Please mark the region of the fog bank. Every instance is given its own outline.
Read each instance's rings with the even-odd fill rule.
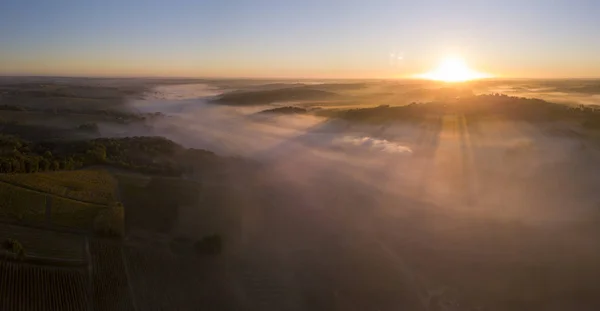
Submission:
[[[233,107],[210,104],[206,101],[219,92],[205,85],[161,88],[153,98],[130,103],[138,111],[166,113],[168,117],[157,120],[146,133],[168,137],[188,147],[202,148],[226,155],[242,156],[259,161],[265,166],[256,178],[264,187],[232,194],[244,208],[244,242],[265,277],[282,288],[283,299],[273,302],[276,309],[346,309],[336,304],[350,300],[357,310],[396,310],[401,307],[427,310],[432,304],[455,304],[488,310],[548,309],[555,301],[567,306],[589,306],[598,302],[593,294],[600,267],[600,244],[594,242],[600,232],[600,196],[595,185],[600,184],[600,154],[596,143],[562,134],[567,130],[561,124],[538,126],[528,123],[493,121],[471,124],[459,116],[446,116],[416,125],[399,124],[382,126],[362,125],[308,115],[260,115],[255,113],[274,106]],[[544,277],[532,277],[532,272]]]

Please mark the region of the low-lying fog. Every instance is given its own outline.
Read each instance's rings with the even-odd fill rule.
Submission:
[[[457,116],[446,116],[439,120],[416,125],[402,124],[383,126],[358,125],[306,115],[256,114],[268,106],[246,108],[208,104],[205,99],[219,94],[218,89],[205,85],[159,87],[149,99],[130,102],[139,111],[164,113],[170,116],[154,123],[152,133],[165,136],[188,147],[203,148],[222,154],[252,158],[265,164],[259,180],[265,184],[264,193],[232,193],[243,206],[244,227],[242,233],[258,262],[265,261],[262,275],[279,284],[285,297],[275,309],[348,310],[433,310],[434,303],[449,310],[560,310],[561,306],[576,307],[599,306],[600,245],[597,241],[600,231],[600,153],[597,145],[575,135],[562,125],[535,126],[531,124],[494,121],[472,124]]]

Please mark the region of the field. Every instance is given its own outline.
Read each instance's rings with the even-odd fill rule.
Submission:
[[[60,197],[52,197],[52,212],[50,218],[51,223],[58,226],[85,229],[90,229],[93,227],[96,216],[103,210],[107,209],[107,205],[94,204],[86,203]]]
[[[2,224],[0,228],[0,239],[11,238],[18,240],[24,247],[26,254],[24,261],[9,258],[0,260],[0,310],[95,310],[102,311],[135,310],[132,298],[122,252],[122,244],[118,241],[92,238],[87,241],[83,236]],[[84,250],[89,248],[89,258]]]
[[[94,229],[95,221],[101,213],[105,214],[115,209],[123,209],[117,204],[116,193],[116,181],[108,172],[101,170],[81,170],[77,171],[69,171],[26,174],[0,174],[0,217],[13,221],[17,221],[35,225],[51,226],[88,231]],[[120,224],[114,224],[115,228],[123,226]],[[111,225],[104,222],[102,226]],[[112,217],[107,221],[113,221]]]
[[[3,183],[0,183],[0,217],[35,222],[43,222],[46,218],[46,196],[45,194],[18,187]]]
[[[51,231],[12,225],[2,224],[0,227],[0,242],[10,238],[18,241],[23,246],[26,258],[62,260],[72,262],[85,262],[84,247],[84,237],[75,234],[55,232]]]
[[[210,260],[193,257],[176,257],[166,249],[147,249],[127,246],[124,250],[126,255],[126,265],[129,272],[131,290],[138,310],[197,310],[236,310],[231,306],[234,302],[225,296],[225,291],[227,279],[223,277],[223,270],[224,266]]]
[[[98,204],[109,204],[117,201],[115,192],[116,188],[116,181],[109,173],[103,170],[79,170],[77,171],[63,171],[28,174],[4,174],[0,175],[0,180],[26,188],[63,197],[81,201]]]
[[[71,311],[88,310],[88,304],[89,298],[87,288],[87,271],[83,269],[63,268],[44,266],[27,265],[8,261],[0,261],[0,310],[21,310],[26,311],[49,310],[60,310]]]
[[[108,241],[95,240],[90,242],[90,249],[92,256],[93,305],[95,310],[112,310],[116,311],[125,310],[134,310],[133,304],[130,295],[130,291],[129,287],[121,249],[121,244]]]

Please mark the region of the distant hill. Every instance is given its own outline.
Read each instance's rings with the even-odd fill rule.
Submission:
[[[303,108],[290,106],[286,106],[284,107],[280,107],[264,110],[259,113],[263,114],[302,114],[307,112],[307,110]]]
[[[414,103],[404,106],[392,106],[384,105],[376,107],[324,112],[322,114],[352,121],[377,123],[382,122],[407,121],[417,121],[432,116],[453,115],[463,115],[471,120],[486,118],[499,118],[510,120],[533,122],[541,122],[563,120],[567,120],[579,122],[584,126],[590,128],[600,128],[600,110],[592,106],[570,106],[548,102],[540,99],[515,97],[498,94],[463,97],[450,100],[423,103]]]
[[[215,103],[229,105],[259,105],[270,104],[276,102],[280,102],[306,100],[330,99],[339,96],[337,93],[317,89],[308,87],[290,87],[292,88],[273,89],[253,91],[235,91],[223,94],[212,101]]]

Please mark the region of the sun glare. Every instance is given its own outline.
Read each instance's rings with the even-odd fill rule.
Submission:
[[[460,82],[477,79],[489,77],[489,75],[475,71],[469,68],[466,64],[463,59],[456,57],[448,57],[443,60],[435,70],[417,76],[420,78],[448,82]]]

